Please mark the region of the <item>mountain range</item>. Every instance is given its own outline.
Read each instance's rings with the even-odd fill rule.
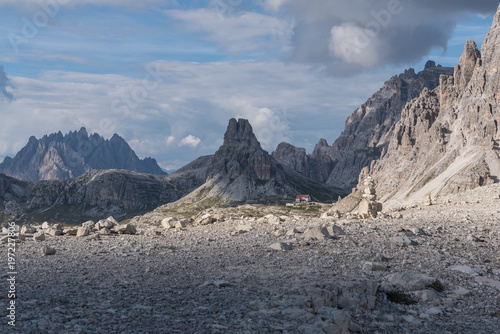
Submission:
[[[386,82],[381,89],[347,119],[345,129],[337,140],[330,147],[325,139],[321,139],[311,154],[288,143],[281,143],[271,155],[263,150],[249,122],[244,119],[230,119],[222,144],[215,154],[199,158],[169,175],[165,175],[154,159],[139,159],[124,140],[117,135],[107,141],[97,134],[88,136],[85,129],[63,136],[60,132],[38,140],[33,137],[14,159],[6,158],[0,167],[0,220],[43,220],[48,219],[77,221],[87,218],[98,219],[112,214],[119,218],[147,212],[159,206],[174,202],[179,206],[195,203],[200,209],[216,205],[232,205],[242,203],[281,203],[292,200],[297,194],[310,194],[315,201],[330,202],[353,191],[346,202],[361,197],[363,179],[370,175],[375,182],[378,196],[385,204],[424,201],[430,194],[433,198],[500,181],[500,114],[499,110],[500,84],[500,6],[480,52],[473,40],[467,42],[459,64],[454,68],[446,68],[429,61],[420,73],[410,69]]]
[[[32,136],[25,147],[20,150],[14,158],[6,157],[0,165],[0,172],[22,180],[35,182],[42,180],[60,180],[74,178],[92,170],[105,169],[120,169],[158,175],[166,174],[153,158],[139,159],[124,139],[116,134],[110,139],[106,140],[98,134],[88,135],[86,129],[82,127],[79,131],[75,131],[64,135],[60,132],[49,135],[39,139]]]

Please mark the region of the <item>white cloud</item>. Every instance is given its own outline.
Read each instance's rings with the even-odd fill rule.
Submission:
[[[260,5],[264,7],[265,9],[273,11],[277,11],[288,1],[286,0],[260,0]]]
[[[168,136],[168,138],[166,140],[166,145],[168,146],[172,145],[175,141],[175,137],[173,136]]]
[[[44,72],[37,80],[10,75],[15,99],[8,103],[1,102],[0,113],[0,156],[13,155],[25,145],[31,135],[39,137],[60,130],[64,133],[76,130],[83,126],[90,132],[96,132],[109,139],[115,132],[129,142],[140,158],[152,156],[170,169],[178,168],[201,155],[213,154],[221,144],[228,120],[232,117],[243,117],[249,119],[262,146],[271,152],[281,140],[311,149],[320,137],[325,137],[331,142],[339,134],[348,115],[380,87],[381,83],[401,70],[396,69],[360,75],[353,79],[332,78],[320,75],[305,65],[275,61],[249,61],[202,63],[171,61],[158,61],[147,65],[160,80],[156,86],[152,85],[144,98],[133,99],[133,93],[144,85],[143,77],[138,77],[58,71]],[[118,108],[112,107],[115,102],[127,101]],[[365,89],[359,90],[359,82],[363,82]],[[144,78],[149,73],[144,69]]]
[[[382,42],[378,40],[378,36],[371,34],[374,33],[358,26],[353,23],[345,23],[341,25],[332,27],[331,32],[331,37],[329,47],[329,51],[333,56],[341,59],[347,63],[360,65],[366,67],[374,67],[380,65],[381,60],[384,48],[381,47]]]
[[[188,135],[188,136],[184,138],[180,141],[179,146],[183,147],[184,146],[189,146],[194,148],[198,146],[201,142],[201,139],[196,137],[192,135]]]
[[[217,43],[220,47],[229,52],[235,54],[240,54],[257,51],[262,52],[267,49],[270,50],[287,51],[289,47],[293,26],[293,22],[254,12],[248,12],[238,13],[233,15],[223,16],[218,11],[209,9],[195,9],[193,10],[167,10],[163,13],[169,17],[176,19],[182,23],[181,29],[184,29],[188,31],[201,33],[207,40]]]
[[[254,130],[254,132],[262,147],[272,150],[281,142],[290,140],[287,136],[287,134],[290,129],[285,120],[280,118],[282,117],[286,119],[286,110],[282,110],[279,114],[268,108],[255,108],[249,105],[247,105],[243,112],[236,117],[239,118],[245,118],[249,120]]]

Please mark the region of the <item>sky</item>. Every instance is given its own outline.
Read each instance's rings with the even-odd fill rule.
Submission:
[[[262,146],[271,153],[282,140],[311,151],[320,138],[326,138],[330,145],[340,134],[347,117],[381,87],[385,81],[411,67],[420,72],[429,58],[444,66],[457,65],[466,40],[475,40],[480,47],[491,25],[492,18],[499,4],[497,0],[351,0],[197,0],[191,1],[157,0],[0,0],[0,162],[6,156],[14,156],[27,142],[30,136],[40,137],[59,131],[65,133],[85,127],[89,133],[98,133],[108,139],[116,132],[127,141],[140,158],[154,157],[165,170],[174,170],[202,155],[213,154],[221,144],[229,118],[248,118]]]

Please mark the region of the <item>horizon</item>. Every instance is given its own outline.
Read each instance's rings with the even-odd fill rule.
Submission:
[[[457,65],[465,42],[471,38],[481,47],[498,5],[498,1],[481,1],[471,4],[456,3],[452,11],[453,1],[427,5],[394,0],[373,2],[363,7],[338,1],[319,1],[306,8],[297,0],[232,1],[220,0],[193,2],[151,0],[138,4],[128,0],[117,4],[107,0],[79,1],[75,6],[59,0],[41,3],[27,1],[0,1],[2,23],[2,52],[0,56],[0,107],[2,111],[0,130],[0,161],[17,153],[33,135],[38,138],[60,131],[64,134],[85,127],[89,134],[97,133],[108,140],[115,133],[124,138],[140,158],[153,157],[164,170],[176,170],[200,156],[212,154],[221,146],[227,122],[232,117],[248,119],[264,149],[271,153],[283,140],[311,152],[320,138],[325,138],[329,145],[341,134],[346,118],[380,88],[385,81],[411,67],[420,73],[428,59],[447,67]],[[354,37],[360,42],[356,45],[346,43]],[[362,30],[363,25],[376,30]]]

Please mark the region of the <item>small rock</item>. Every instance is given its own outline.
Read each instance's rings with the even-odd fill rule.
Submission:
[[[397,236],[392,238],[392,242],[397,245],[401,247],[405,247],[415,244],[406,236]]]
[[[471,294],[470,291],[464,288],[460,287],[456,288],[453,292],[455,294],[459,296],[469,296]]]
[[[365,263],[362,268],[368,271],[383,271],[387,269],[387,266],[381,263],[377,262],[365,262]]]
[[[45,233],[42,231],[38,232],[37,232],[33,234],[33,240],[38,241],[44,241],[45,239]]]
[[[214,284],[217,288],[228,287],[232,285],[229,281],[223,280],[217,280],[218,281],[214,281],[213,285]]]
[[[484,277],[478,276],[476,278],[475,276],[475,281],[480,284],[485,284],[489,286],[497,289],[500,290],[500,281],[495,280]]]
[[[56,249],[48,246],[43,246],[41,251],[43,256],[44,255],[46,256],[55,255],[56,253]]]
[[[305,239],[313,239],[321,241],[331,237],[326,227],[311,227],[306,230],[303,235]]]
[[[0,244],[4,244],[8,243],[9,236],[7,235],[8,236],[4,236],[0,238]]]
[[[436,307],[431,307],[433,308],[429,308],[425,313],[429,315],[437,315],[442,313],[442,310],[441,309]]]
[[[51,225],[47,222],[45,222],[41,225],[42,229],[48,229],[50,226]]]
[[[288,251],[293,249],[294,248],[290,245],[286,243],[280,242],[276,242],[268,247],[274,250],[283,251]]]
[[[464,273],[472,275],[476,275],[477,274],[476,271],[469,266],[465,265],[456,265],[448,267],[451,270],[458,271]]]

